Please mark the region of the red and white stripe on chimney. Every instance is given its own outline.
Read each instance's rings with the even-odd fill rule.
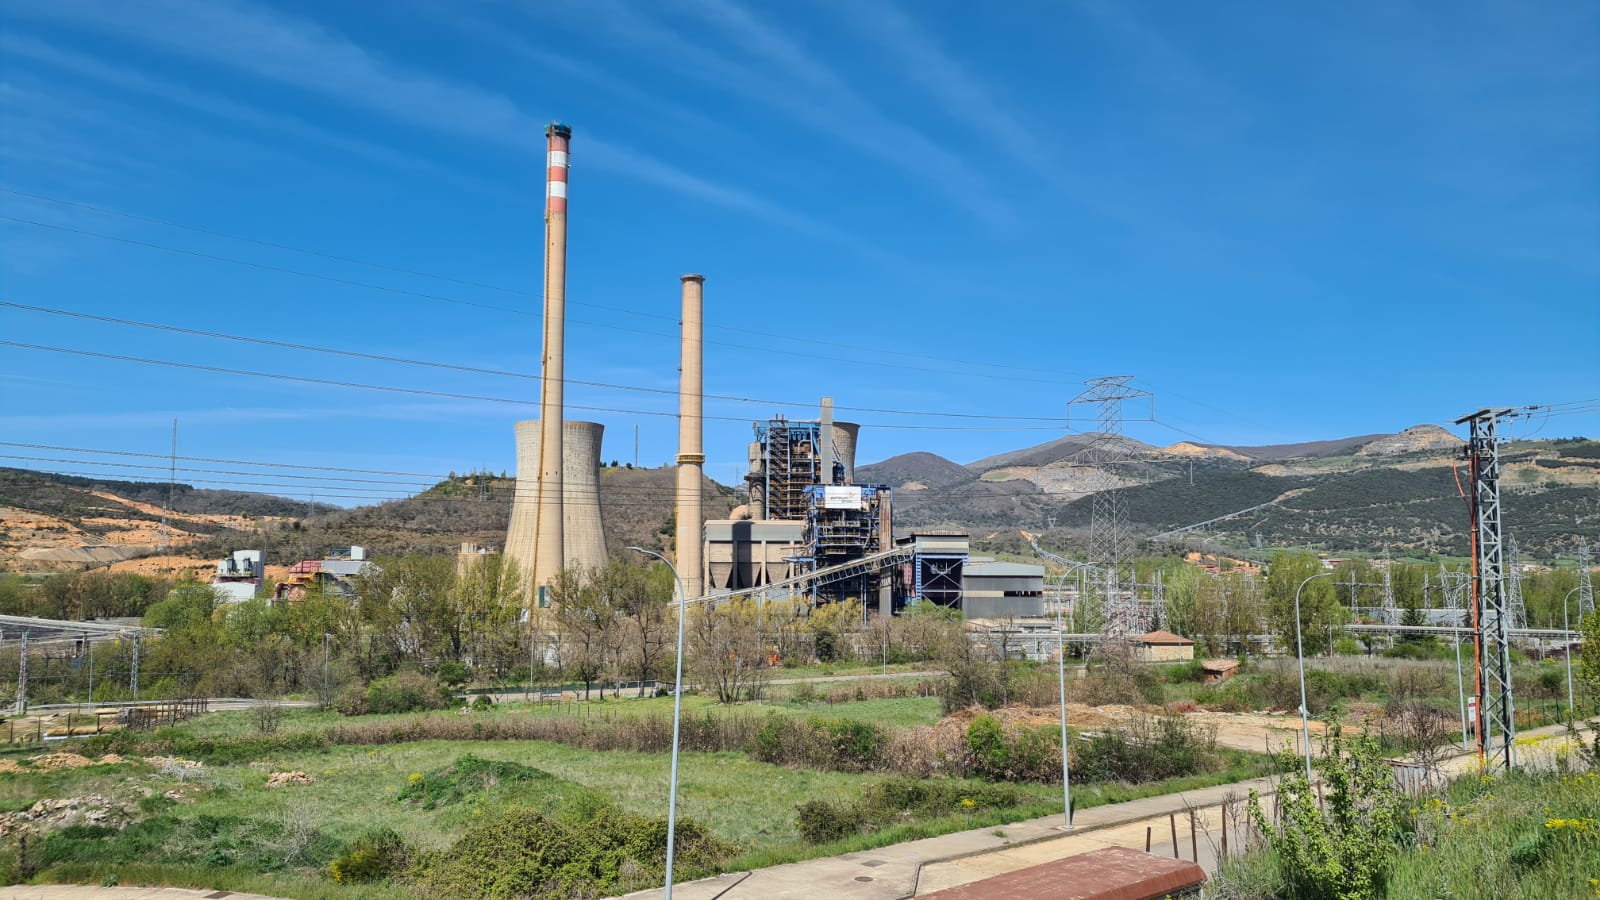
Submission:
[[[547,196],[547,214],[565,214],[567,210],[567,191],[571,127],[560,123],[553,123],[547,128],[548,150]]]

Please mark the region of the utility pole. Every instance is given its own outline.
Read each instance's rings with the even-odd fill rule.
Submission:
[[[158,550],[165,550],[168,542],[168,515],[173,503],[175,484],[177,437],[178,421],[175,417],[173,421],[169,477],[169,489],[165,504],[163,508],[158,539]]]
[[[1468,424],[1471,433],[1463,454],[1469,466],[1470,493],[1467,498],[1472,528],[1473,569],[1471,611],[1474,640],[1475,683],[1477,691],[1477,744],[1480,761],[1490,773],[1509,771],[1515,765],[1515,725],[1509,640],[1511,608],[1507,594],[1505,555],[1499,485],[1500,461],[1497,427],[1500,420],[1516,415],[1510,408],[1484,408],[1460,418],[1454,424]]]
[[[331,684],[331,663],[330,633],[324,632],[324,648],[323,677],[324,685],[323,696],[327,702],[332,703]]]
[[[29,633],[25,629],[22,634],[19,657],[19,676],[16,706],[18,716],[27,712],[27,685],[28,673],[27,669]]]

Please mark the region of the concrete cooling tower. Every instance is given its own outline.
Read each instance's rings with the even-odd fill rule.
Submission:
[[[855,484],[856,451],[861,426],[857,423],[841,422],[833,422],[832,433],[833,454],[844,466],[844,484]]]
[[[562,566],[540,565],[537,559],[537,523],[541,424],[538,419],[515,422],[517,450],[517,476],[505,551],[508,557],[516,561],[532,584],[545,585],[559,568],[576,567],[586,570],[603,566],[608,559],[599,503],[599,465],[604,426],[594,422],[564,421],[562,430],[561,499],[564,558]]]

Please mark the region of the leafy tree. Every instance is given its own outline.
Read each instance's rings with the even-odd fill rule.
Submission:
[[[1580,654],[1580,671],[1592,703],[1600,703],[1600,611],[1583,616],[1579,627],[1582,632],[1583,638]]]
[[[1269,625],[1282,644],[1292,652],[1295,646],[1296,630],[1295,595],[1299,589],[1299,619],[1304,650],[1308,654],[1319,653],[1328,646],[1329,637],[1347,621],[1348,611],[1337,599],[1334,587],[1326,577],[1307,582],[1308,578],[1322,571],[1320,561],[1308,550],[1276,553],[1269,567],[1266,587]]]
[[[454,624],[451,596],[455,575],[455,560],[446,556],[408,556],[404,557],[381,557],[365,567],[361,575],[355,577],[357,599],[362,618],[388,650],[399,659],[418,663],[446,648],[445,631]]]
[[[445,626],[451,659],[459,660],[468,652],[479,666],[489,661],[497,671],[507,668],[520,654],[516,646],[516,624],[528,601],[529,593],[523,571],[514,559],[499,553],[475,555],[461,565],[450,595],[451,603]]]
[[[843,639],[844,634],[857,628],[864,620],[864,607],[860,600],[852,598],[844,601],[820,605],[812,611],[807,621],[809,629],[812,633],[818,661],[828,662],[847,657],[851,650]]]
[[[166,598],[152,606],[143,618],[143,624],[148,627],[175,630],[191,627],[210,621],[218,602],[217,594],[212,587],[187,579],[175,586]]]

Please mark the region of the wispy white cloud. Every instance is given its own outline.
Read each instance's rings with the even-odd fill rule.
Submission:
[[[175,417],[187,427],[213,425],[238,426],[256,423],[361,420],[408,422],[428,422],[474,420],[500,421],[506,419],[506,407],[502,405],[462,402],[377,405],[357,404],[327,408],[299,406],[289,407],[219,407],[133,411],[104,411],[0,416],[0,429],[20,433],[45,433],[99,428],[109,430],[169,426]]]
[[[291,136],[334,148],[355,157],[429,175],[483,193],[503,193],[503,189],[475,177],[383,145],[320,128],[295,117],[267,111],[214,94],[199,91],[179,83],[68,51],[40,40],[13,32],[0,35],[0,55],[34,61],[79,78],[97,81],[123,91],[150,96],[166,103],[275,136]]]
[[[1047,187],[1102,221],[1118,223],[1140,231],[1170,236],[1183,230],[1173,226],[1182,216],[1139,186],[1125,183],[1118,175],[1089,164],[1075,150],[1071,136],[1049,136],[1015,108],[1010,99],[944,46],[914,17],[890,0],[861,3],[832,0],[834,15],[847,28],[882,52],[902,78],[922,91],[944,115],[952,129],[960,128],[974,147],[991,148],[1018,164],[1019,170],[1027,175],[1026,185]],[[1164,47],[1158,36],[1140,31],[1136,21],[1126,27],[1154,47]],[[1174,73],[1183,58],[1172,51]],[[703,0],[724,4],[728,0]]]
[[[177,54],[287,85],[411,125],[527,150],[541,145],[543,126],[505,95],[464,81],[422,72],[388,60],[310,20],[284,14],[240,0],[149,0],[143,3],[103,4],[82,0],[61,0],[47,4],[9,3],[4,6],[10,13],[43,17],[108,32]],[[700,200],[755,215],[816,236],[832,235],[833,229],[735,187],[722,185],[590,133],[583,139],[580,158],[584,164],[606,169]]]
[[[671,7],[721,35],[721,42],[692,40],[649,8],[622,0],[592,0],[574,14],[586,30],[649,52],[656,62],[671,68],[675,75],[696,78],[717,89],[743,96],[809,127],[823,140],[839,141],[932,185],[962,208],[993,224],[1013,217],[977,164],[886,112],[801,43],[739,5],[721,0],[689,0]],[[750,61],[736,59],[740,53]]]
[[[1143,21],[1131,5],[1113,0],[1077,0],[1076,7],[1100,26],[1121,48],[1130,68],[1137,76],[1162,90],[1182,98],[1187,105],[1202,105],[1207,118],[1215,124],[1216,116],[1237,114],[1243,107],[1243,97],[1156,28]]]
[[[992,89],[940,45],[919,24],[890,0],[876,0],[870,3],[847,3],[835,0],[839,19],[890,53],[907,79],[922,86],[953,122],[983,122],[981,140],[992,141],[1013,158],[1039,174],[1052,174],[1060,169],[1058,150],[1051,147],[1019,116]]]

